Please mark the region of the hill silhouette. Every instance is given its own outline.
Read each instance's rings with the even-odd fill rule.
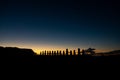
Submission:
[[[1,54],[0,55],[7,56],[31,56],[35,55],[35,52],[31,49],[27,49],[23,48],[22,50],[22,48],[12,47],[0,47],[0,52]]]
[[[2,63],[7,64],[47,64],[45,63],[50,64],[52,63],[57,64],[65,64],[63,63],[67,64],[65,63],[70,64],[120,64],[120,50],[113,51],[106,53],[104,53],[104,55],[107,54],[107,55],[109,54],[110,56],[99,56],[83,55],[85,56],[79,55],[74,55],[64,56],[66,55],[53,56],[37,55],[36,54],[32,49],[21,48],[13,47],[0,47],[0,54]],[[112,55],[115,54],[117,55]]]
[[[120,56],[120,50],[114,50],[112,51],[100,53],[94,54],[97,56]]]

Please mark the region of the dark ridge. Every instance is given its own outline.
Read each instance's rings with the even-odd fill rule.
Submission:
[[[100,53],[95,54],[95,55],[104,56],[120,56],[120,50],[112,50],[114,51]]]
[[[23,48],[22,50],[22,48],[12,47],[1,47],[0,45],[0,52],[1,54],[0,55],[5,56],[32,56],[36,54],[32,49],[27,49]]]
[[[107,53],[109,54],[113,54],[120,55],[120,50],[115,50],[113,51]]]

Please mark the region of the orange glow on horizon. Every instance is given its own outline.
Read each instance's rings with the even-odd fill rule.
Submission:
[[[41,52],[46,50],[47,51],[58,51],[56,50],[61,51],[59,50],[64,51],[67,49],[49,49],[45,48],[44,50],[36,49],[32,49],[33,51],[39,55],[40,53]],[[111,50],[95,50],[96,53],[99,53],[113,51]],[[78,48],[74,49],[72,49],[68,48],[69,52],[71,49],[73,53],[73,50],[76,50],[76,53]],[[81,50],[83,49],[81,48],[80,48]]]
[[[49,51],[55,51],[59,50],[63,51],[64,50],[65,51],[68,47],[68,50],[73,50],[71,51],[76,50],[76,52],[79,47],[81,50],[84,49],[88,49],[90,47],[85,47],[83,48],[82,45],[78,47],[79,46],[73,47],[75,46],[71,46],[67,45],[69,46],[65,45],[61,46],[57,45],[47,44],[39,44],[27,43],[25,44],[20,42],[16,43],[10,42],[12,43],[1,43],[0,47],[1,46],[6,47],[12,47],[25,48],[31,49],[36,53],[39,55],[41,51],[46,51],[44,50]],[[97,53],[102,52],[106,52],[111,51],[116,49],[99,49],[101,48],[97,49],[97,47],[95,51]]]

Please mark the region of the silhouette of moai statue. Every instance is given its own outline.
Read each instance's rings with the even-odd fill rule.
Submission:
[[[41,50],[41,55],[43,55],[43,52]]]
[[[56,51],[54,51],[54,55],[56,55]]]
[[[57,55],[59,55],[59,51],[57,49]]]
[[[61,52],[60,50],[60,54],[61,56]]]
[[[49,55],[49,51],[47,51],[47,55]]]
[[[44,51],[42,51],[42,55],[44,55]]]
[[[82,53],[82,55],[85,55],[85,50],[83,48]]]
[[[46,54],[47,56],[47,52],[46,50]]]
[[[54,55],[54,52],[52,50],[52,55]]]
[[[78,55],[80,55],[80,48],[78,48]]]
[[[63,55],[65,55],[65,51],[63,51]]]
[[[68,55],[68,49],[66,49],[66,55]]]
[[[70,50],[70,55],[72,55],[72,50]]]
[[[76,51],[74,49],[73,54],[76,55]]]
[[[46,56],[46,49],[44,53]]]
[[[40,56],[42,54],[40,50]]]
[[[49,55],[51,55],[51,51],[49,51]]]

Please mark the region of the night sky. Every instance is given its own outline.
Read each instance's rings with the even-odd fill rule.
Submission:
[[[17,47],[32,48],[33,50],[37,52],[41,50],[62,50],[67,48],[72,49],[77,49],[78,47],[82,49],[85,49],[90,47],[95,48],[99,51],[106,51],[120,49],[120,8],[119,3],[114,0],[84,0],[32,0],[5,0],[1,0],[0,3],[0,46],[12,46]]]

